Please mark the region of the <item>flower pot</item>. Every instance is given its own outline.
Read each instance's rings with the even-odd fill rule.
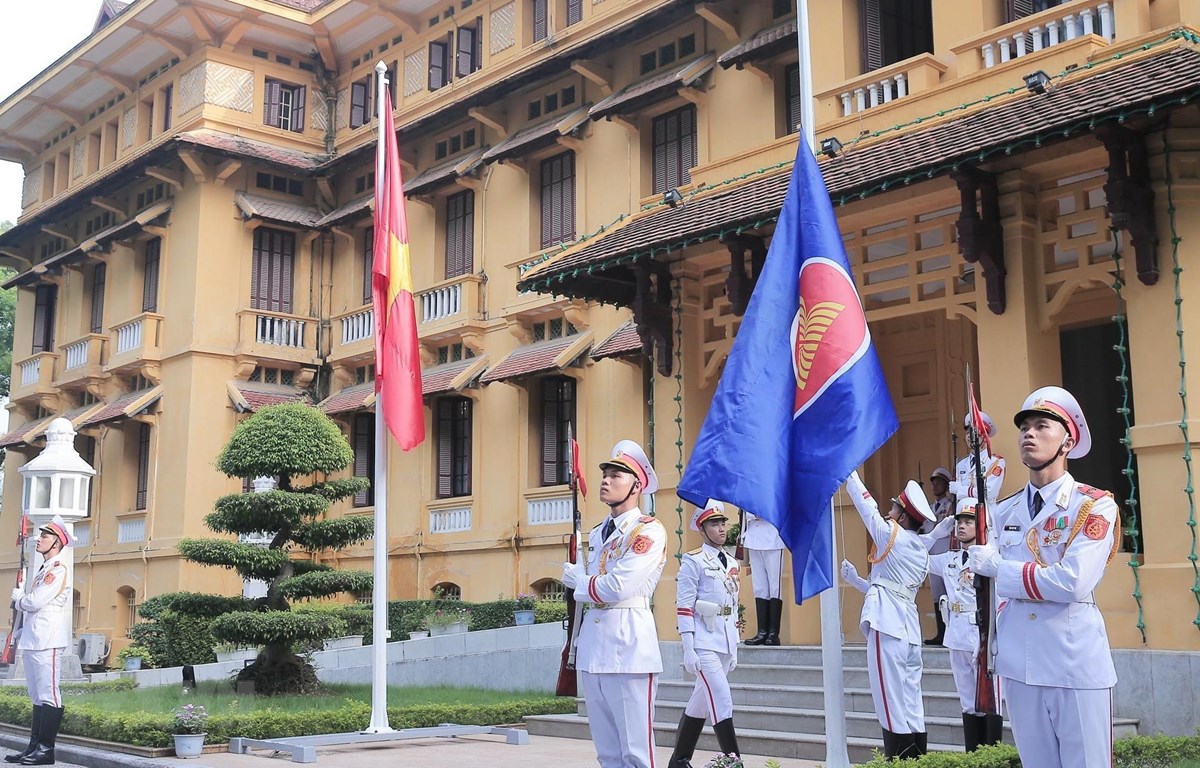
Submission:
[[[324,650],[333,650],[360,647],[363,645],[364,635],[354,635],[335,638],[331,638],[323,640]]]
[[[218,663],[240,662],[251,661],[257,658],[259,652],[257,648],[241,648],[225,651],[214,651]]]
[[[459,633],[463,633],[467,631],[467,624],[463,622],[442,625],[435,625],[430,627],[430,633],[433,637]]]
[[[533,625],[535,622],[535,611],[531,609],[527,610],[515,610],[514,614],[515,624],[519,626],[526,625]]]
[[[125,659],[124,664],[124,671],[134,671],[141,670],[142,666],[142,657],[130,657]]]
[[[409,631],[409,639],[413,640],[418,639],[428,638],[430,636],[430,632],[427,630]]]
[[[176,756],[179,758],[196,758],[201,755],[206,733],[198,734],[175,734],[174,739]]]

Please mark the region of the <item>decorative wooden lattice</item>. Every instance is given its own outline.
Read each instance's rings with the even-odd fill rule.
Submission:
[[[202,63],[182,74],[179,81],[179,92],[177,98],[177,108],[180,115],[184,115],[202,104],[204,99],[206,75],[206,63]]]
[[[1050,328],[1055,319],[1069,304],[1071,296],[1082,288],[1106,286],[1112,282],[1114,240],[1109,230],[1107,203],[1103,187],[1107,177],[1103,168],[1046,183],[1040,188],[1038,198],[1038,275],[1041,300],[1040,320],[1043,330]]]
[[[310,128],[315,130],[322,131],[327,130],[329,123],[329,112],[328,105],[324,96],[318,88],[312,88],[308,90],[309,111],[308,109]],[[341,100],[341,94],[338,94],[338,101],[339,105]]]
[[[515,45],[516,41],[515,8],[515,3],[509,3],[492,12],[489,25],[491,53],[495,54]]]
[[[719,376],[731,348],[742,318],[734,314],[732,305],[726,294],[726,281],[729,269],[728,263],[703,272],[698,279],[700,306],[700,359],[702,384],[706,385]]]
[[[82,138],[75,141],[72,146],[71,155],[71,179],[79,179],[84,173],[86,156],[86,141]]]
[[[125,110],[122,115],[120,130],[120,135],[121,145],[123,149],[127,149],[133,145],[135,139],[136,125],[136,109],[132,107]]]
[[[404,72],[404,96],[410,96],[424,90],[428,84],[427,59],[426,51],[422,48],[405,57]]]
[[[206,64],[205,102],[214,105],[248,113],[254,110],[254,97],[253,92],[254,72],[211,61]]]
[[[40,166],[26,174],[23,181],[22,198],[22,208],[27,207],[38,200],[40,198],[42,182]]]

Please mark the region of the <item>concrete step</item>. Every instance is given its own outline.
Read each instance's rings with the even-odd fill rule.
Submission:
[[[738,665],[729,677],[732,684],[742,683],[750,685],[773,685],[782,684],[798,686],[814,686],[823,689],[824,681],[821,666],[793,666],[769,664],[743,663],[740,656]],[[956,691],[952,671],[937,667],[926,667],[923,673],[922,690],[952,693]],[[848,688],[869,688],[868,670],[864,667],[844,667],[843,672],[844,686]],[[669,679],[678,679],[673,672]],[[689,679],[691,675],[685,675],[683,679]],[[668,679],[665,673],[663,679]]]
[[[750,706],[776,707],[824,710],[824,689],[818,686],[792,686],[731,683],[731,690],[735,707]],[[929,716],[960,717],[961,709],[957,693],[939,692],[924,690],[925,713]],[[658,692],[658,702],[686,703],[695,687],[691,681],[668,681],[660,681]],[[873,702],[869,688],[845,688],[845,706],[847,711],[874,713]]]
[[[739,663],[795,666],[808,666],[820,668],[822,664],[822,654],[820,646],[782,646],[772,647],[740,645],[738,651]],[[924,646],[922,650],[923,664],[925,668],[950,669],[949,650],[936,646]],[[854,667],[867,668],[867,652],[865,644],[861,645],[850,644],[843,647],[842,662],[844,667]],[[681,659],[681,643],[663,641],[659,643],[665,654],[673,646]]]

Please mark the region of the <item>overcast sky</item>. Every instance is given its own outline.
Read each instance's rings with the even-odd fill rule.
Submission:
[[[0,16],[0,99],[5,99],[88,35],[99,11],[102,0],[0,0],[3,6]],[[0,161],[0,219],[15,222],[20,212],[20,199],[24,172],[20,165]]]

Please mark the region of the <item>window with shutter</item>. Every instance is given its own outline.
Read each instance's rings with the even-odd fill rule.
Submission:
[[[144,278],[142,312],[158,312],[159,277],[161,254],[161,238],[154,238],[146,243],[144,259]]]
[[[148,482],[150,466],[150,425],[140,422],[139,427],[136,490],[135,507],[138,511],[147,509],[148,497]]]
[[[689,105],[655,118],[652,127],[653,151],[653,193],[659,193],[690,183],[690,169],[696,165],[697,159],[696,134],[696,113],[694,105]]]
[[[264,87],[264,116],[263,121],[265,125],[295,132],[303,132],[306,92],[305,86],[298,86],[267,78]]]
[[[444,276],[448,279],[473,272],[473,239],[474,191],[468,190],[448,197],[446,201],[446,248],[445,257],[446,271]]]
[[[368,77],[351,84],[351,99],[350,126],[353,129],[368,123],[372,113],[371,108],[372,78]]]
[[[444,398],[437,401],[437,481],[436,494],[439,499],[471,495],[471,485],[472,400],[464,398]]]
[[[369,227],[364,231],[362,250],[363,292],[363,303],[368,304],[372,302],[373,259],[374,227]]]
[[[354,460],[353,465],[353,477],[362,478],[372,479],[374,466],[375,436],[375,418],[373,414],[367,413],[360,413],[355,415],[352,425],[352,433]],[[369,488],[356,494],[353,498],[353,507],[374,506],[374,487]]]
[[[292,308],[292,298],[295,234],[261,227],[255,230],[252,266],[252,285],[251,308],[291,314]]]
[[[97,440],[93,437],[82,437],[82,450],[78,449],[80,454],[88,464],[94,468],[96,466]],[[95,485],[94,481],[88,486],[87,515],[90,516],[92,511],[92,505]]]
[[[103,332],[104,297],[105,291],[107,264],[101,263],[94,268],[92,284],[90,322],[89,333],[98,334]]]
[[[542,161],[540,168],[541,188],[541,248],[547,248],[557,244],[575,239],[575,155],[570,151]]]
[[[482,62],[482,17],[477,17],[474,23],[458,28],[456,63],[456,76],[463,77],[469,75],[481,68]]]
[[[543,40],[547,37],[549,32],[548,23],[548,4],[549,0],[531,0],[532,6],[533,33],[532,38],[534,42]]]
[[[54,347],[56,318],[57,286],[51,285],[38,285],[35,294],[35,305],[32,342],[32,353],[52,351]]]
[[[860,51],[862,71],[866,73],[879,68],[883,65],[880,23],[880,0],[859,0],[860,30]]]
[[[905,60],[923,53],[932,53],[933,47],[932,0],[859,0],[861,49],[862,64],[864,73]]]
[[[785,69],[785,84],[784,102],[786,126],[786,133],[790,134],[798,131],[801,118],[801,106],[800,87],[799,64],[792,64]]]
[[[163,131],[169,130],[172,126],[173,94],[173,85],[168,85],[161,90],[162,100],[162,114],[161,123]]]
[[[428,87],[430,91],[436,90],[448,84],[451,80],[451,51],[454,44],[454,36],[451,32],[449,37],[443,40],[437,40],[429,42],[428,67]]]
[[[583,10],[583,0],[567,0],[566,14],[567,18],[566,22],[567,26],[574,25],[582,20]]]
[[[568,377],[548,377],[541,380],[542,394],[541,402],[542,430],[541,440],[542,458],[541,485],[546,486],[558,485],[566,482],[569,468],[570,450],[567,441],[568,427],[575,424],[575,380]]]

